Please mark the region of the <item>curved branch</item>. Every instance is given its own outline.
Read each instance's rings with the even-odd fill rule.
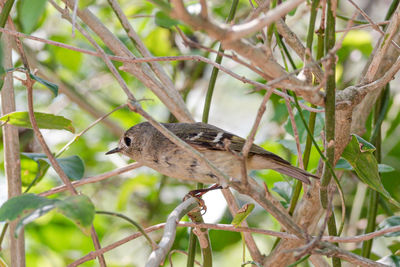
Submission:
[[[145,266],[148,267],[156,267],[160,266],[168,254],[172,246],[175,239],[176,229],[178,223],[181,218],[186,214],[198,206],[198,201],[195,197],[191,197],[183,202],[171,212],[171,213],[168,217],[165,227],[164,233],[162,238],[159,244],[158,243],[159,247],[151,253]]]

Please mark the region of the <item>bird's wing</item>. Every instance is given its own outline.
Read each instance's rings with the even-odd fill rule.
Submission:
[[[165,125],[170,130],[187,143],[191,145],[199,151],[207,149],[210,150],[227,150],[240,153],[242,150],[246,140],[238,136],[214,126],[202,123],[195,123],[190,125],[190,127],[177,127],[173,124]],[[290,165],[290,163],[277,155],[268,151],[257,145],[253,144],[252,145],[249,152],[249,156],[253,154],[264,156],[282,163]]]

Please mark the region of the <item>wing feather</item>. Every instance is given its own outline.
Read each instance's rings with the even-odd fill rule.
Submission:
[[[163,125],[187,143],[199,150],[209,149],[214,150],[227,150],[227,145],[229,150],[240,153],[242,150],[245,143],[245,139],[212,125],[198,122],[186,126],[181,123],[167,123]],[[284,164],[291,165],[290,163],[277,155],[268,151],[257,145],[253,144],[252,145],[249,152],[249,157],[253,154],[261,155],[277,161]]]

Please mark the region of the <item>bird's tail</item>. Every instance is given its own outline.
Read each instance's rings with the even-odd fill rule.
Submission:
[[[307,178],[309,177],[317,179],[319,179],[321,178],[304,170],[294,166],[290,165],[282,165],[273,169],[278,172],[289,176],[297,179],[307,184],[310,184],[310,180]]]

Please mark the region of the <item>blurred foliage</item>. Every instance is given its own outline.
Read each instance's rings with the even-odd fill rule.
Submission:
[[[34,99],[36,111],[67,119],[67,123],[63,120],[61,129],[68,128],[80,132],[96,119],[83,105],[65,96],[65,92],[78,95],[79,99],[101,113],[106,113],[126,102],[126,97],[101,59],[57,46],[23,41],[39,73],[34,76],[38,82],[35,86]],[[118,211],[138,222],[144,227],[164,222],[169,214],[195,185],[165,177],[147,168],[142,168],[93,184],[83,186],[77,189],[90,198],[96,210]],[[91,239],[80,231],[73,222],[56,212],[51,211],[25,226],[27,266],[64,266],[94,250]],[[202,55],[214,59],[213,55],[196,48],[183,46],[177,33],[173,26],[178,25],[189,38],[212,48],[218,47],[214,40],[173,20],[162,10],[150,1],[134,1],[120,0],[119,2],[133,27],[153,56]],[[128,164],[132,160],[120,155],[107,156],[103,154],[115,146],[119,139],[106,123],[99,123],[71,144],[69,148],[59,159],[74,159],[63,167],[74,180],[103,173]],[[209,120],[218,126],[247,135],[265,91],[235,81],[229,76],[219,73]],[[14,15],[18,31],[90,50],[95,50],[79,32],[75,31],[75,38],[71,34],[71,25],[60,18],[60,14],[45,0],[19,0]],[[292,128],[285,103],[280,97],[272,94],[257,139],[259,145],[297,165],[297,155]],[[383,187],[395,200],[400,201],[400,120],[398,90],[392,90],[387,115],[383,123],[382,142],[382,163],[392,167],[394,171],[380,173]],[[357,82],[358,76],[371,54],[376,41],[370,30],[354,30],[347,34],[338,53],[337,88],[342,89]],[[189,109],[198,121],[201,117],[201,108],[212,67],[196,61],[160,62],[172,79],[178,89],[185,89]],[[62,183],[44,159],[29,157],[33,153],[42,153],[31,131],[21,128],[20,132],[23,191],[36,177],[36,182],[29,192],[40,193]],[[215,254],[215,266],[238,266],[241,261],[241,238],[239,233],[211,230],[210,235],[213,250]],[[105,254],[108,266],[142,266],[151,250],[144,238],[138,238]],[[336,169],[343,171],[342,184],[344,190],[348,214],[359,211],[358,224],[348,226],[350,232],[362,233],[362,224],[365,220],[367,202],[359,205],[353,205],[359,181],[353,168],[342,158]],[[118,218],[95,214],[94,224],[103,247],[138,231],[126,222]],[[170,114],[160,100],[133,76],[120,70],[121,75],[137,98],[142,100],[143,108],[158,120],[164,122],[168,121]],[[84,0],[79,2],[79,8],[89,8],[136,56],[140,55],[123,30],[113,12],[105,1]],[[270,191],[286,207],[290,202],[294,184],[292,179],[271,170],[258,170],[249,174],[260,182],[265,182]],[[247,219],[250,226],[280,231],[280,224],[257,205]],[[64,130],[42,130],[52,152],[56,153],[75,136]],[[123,130],[144,120],[127,109],[120,109],[108,118]],[[208,214],[215,216],[208,221],[229,224],[233,219],[223,204],[206,197],[208,204]],[[224,22],[229,12],[230,1],[211,1],[210,12],[217,21]],[[224,65],[239,74],[263,83],[267,82],[229,59],[224,59]],[[296,33],[305,41],[308,17],[298,18],[296,10],[287,19],[296,19]],[[173,249],[185,250],[188,246],[188,230],[179,227]],[[18,111],[26,111],[26,90],[16,81],[16,99]],[[400,243],[387,238],[381,239],[393,255],[384,260],[398,263],[398,256],[393,256],[400,248]],[[242,22],[252,9],[248,1],[240,0],[235,22]],[[271,249],[275,239],[267,236],[254,235],[264,254]],[[379,205],[378,214],[386,218],[392,216],[388,210],[398,214],[399,210],[389,203]],[[59,95],[43,88],[55,89],[41,74],[43,69],[58,80]],[[319,113],[316,121],[315,138],[322,149],[321,132],[324,126],[323,116]],[[307,134],[297,112],[294,113],[301,143],[305,144]],[[4,164],[0,164],[1,202],[6,200]],[[314,173],[320,158],[313,147],[308,170]],[[385,258],[388,252],[373,248],[373,259]],[[186,260],[183,256],[174,254],[172,258],[177,266],[182,266]],[[372,116],[367,124],[364,139],[369,140],[372,130]],[[199,3],[191,1],[187,4],[190,12],[199,11]],[[9,263],[7,247],[0,252],[0,257]],[[60,193],[48,198],[66,199],[69,193]],[[240,205],[250,202],[249,198],[238,195]],[[162,231],[151,233],[153,240],[159,241]],[[98,266],[97,261],[89,261],[80,266]],[[0,143],[0,161],[4,162],[3,143]],[[340,4],[338,12],[352,15]],[[95,37],[105,51],[112,53],[99,39]],[[239,103],[232,112],[225,107]],[[338,20],[338,27],[344,28],[347,24]],[[52,129],[56,128],[59,119],[50,125]],[[22,67],[17,57],[14,67]],[[294,64],[301,67],[302,63],[298,58]],[[123,65],[119,62],[113,62],[118,69]],[[276,47],[276,57],[280,59],[280,52]],[[304,110],[304,115],[308,120],[310,113]],[[335,198],[334,205],[339,209],[340,205]],[[23,126],[29,127],[30,123],[26,119]],[[261,44],[261,40],[254,37],[253,41]],[[353,252],[361,253],[355,246]]]

